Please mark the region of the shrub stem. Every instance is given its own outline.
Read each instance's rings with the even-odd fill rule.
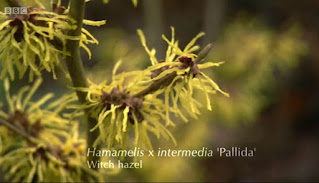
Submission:
[[[84,72],[84,70],[80,53],[80,40],[67,40],[67,49],[70,53],[70,56],[67,56],[66,60],[66,64],[74,87],[88,87],[87,81]],[[85,4],[85,0],[70,0],[70,7],[69,16],[76,21],[77,29],[69,31],[69,35],[72,36],[80,37],[81,35],[82,24],[84,16]],[[87,148],[91,147],[94,142],[98,136],[98,132],[91,133],[90,129],[94,127],[96,123],[95,119],[90,117],[88,113],[89,108],[85,111],[87,123],[86,129],[87,131]],[[87,93],[82,91],[76,91],[80,104],[84,104],[88,101],[86,99]],[[93,156],[88,156],[87,159],[89,161],[97,161],[99,157]]]

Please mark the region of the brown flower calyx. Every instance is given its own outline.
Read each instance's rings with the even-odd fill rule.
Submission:
[[[52,3],[52,11],[60,15],[64,14],[66,9],[64,6],[59,6],[55,3]]]
[[[181,63],[182,63],[181,67],[180,65],[179,68],[184,69],[190,68],[190,72],[189,73],[185,73],[185,74],[189,74],[192,73],[194,78],[195,76],[196,78],[196,75],[200,73],[200,71],[196,63],[189,57],[181,57],[177,60]]]
[[[143,106],[143,99],[141,98],[130,95],[125,89],[121,90],[117,87],[112,89],[109,93],[102,90],[102,92],[101,101],[105,109],[109,110],[111,109],[111,105],[121,105],[118,110],[123,110],[127,107],[131,108],[130,109],[128,114],[128,118],[131,123],[134,124],[134,120],[133,113],[137,119],[138,122],[142,122],[144,119],[144,117],[140,110]]]
[[[46,156],[46,152],[48,151],[47,148],[46,148],[42,146],[40,147],[38,147],[36,151],[32,154],[33,158],[35,158],[39,157],[46,162],[50,161],[49,160]]]
[[[40,11],[44,11],[47,9],[41,8],[35,8],[30,6],[28,7],[27,8],[27,13],[25,14],[13,14],[8,16],[8,19],[12,21],[8,24],[12,27],[17,27],[17,29],[14,35],[14,37],[17,42],[21,42],[23,38],[23,34],[24,32],[23,27],[24,29],[23,22],[29,22],[37,26],[48,27],[48,25],[46,21],[41,20],[37,20],[36,17],[41,17],[52,18],[52,15],[44,15],[32,14],[32,12]],[[53,12],[54,12],[60,15],[64,14],[65,10],[66,9],[62,6],[58,6],[53,4],[52,6]],[[54,25],[57,23],[53,22],[53,26]],[[36,35],[38,35],[37,32]]]
[[[31,124],[26,113],[17,110],[12,114],[11,114],[7,120],[7,122],[22,130],[28,134],[33,137],[38,137],[40,133],[44,128],[41,124],[41,121],[39,120],[38,119],[35,123]]]
[[[47,144],[44,146],[37,147],[37,149],[32,155],[34,158],[39,157],[46,162],[50,161],[46,154],[48,153],[55,157],[58,160],[65,163],[64,167],[65,169],[69,169],[70,168],[69,164],[69,160],[70,158],[74,158],[78,155],[75,154],[79,154],[81,156],[85,156],[84,150],[83,152],[81,152],[77,150],[79,146],[84,145],[81,143],[73,143],[73,149],[67,153],[64,151],[61,145],[55,146],[50,145],[52,144]]]
[[[182,64],[178,67],[181,69],[185,69],[190,68],[190,72],[184,74],[186,75],[190,75],[192,72],[193,76],[193,77],[197,77],[195,76],[200,73],[200,71],[197,65],[192,59],[193,58],[183,56],[178,59],[178,63],[179,62]],[[173,68],[167,65],[153,71],[152,70],[151,77],[152,79],[156,77],[161,73],[166,70],[171,68]],[[166,62],[163,60],[158,63]]]
[[[85,155],[84,151],[82,152],[81,150],[81,153],[78,149],[79,146],[84,145],[81,143],[72,143],[73,147],[72,150],[67,153],[63,150],[62,146],[55,146],[53,147],[49,145],[48,148],[48,149],[53,156],[57,159],[66,163],[66,167],[64,168],[68,168],[68,159],[76,157],[76,154],[80,154],[78,155],[83,156]]]
[[[17,42],[21,42],[21,41],[23,38],[23,27],[24,27],[22,22],[25,21],[26,21],[30,22],[34,24],[36,23],[35,16],[36,15],[30,15],[30,12],[34,10],[33,9],[32,7],[27,7],[27,14],[13,14],[8,16],[8,20],[9,19],[12,21],[8,24],[12,27],[17,27],[17,29],[14,35],[14,37]]]

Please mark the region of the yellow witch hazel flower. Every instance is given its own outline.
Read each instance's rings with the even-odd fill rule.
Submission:
[[[10,97],[10,91],[9,80],[5,78],[5,90],[8,107],[8,112],[0,111],[0,139],[6,139],[1,143],[0,160],[0,166],[5,174],[6,180],[14,182],[47,182],[56,181],[67,182],[94,181],[99,179],[97,173],[87,168],[85,161],[86,157],[85,148],[86,140],[79,139],[77,123],[72,124],[72,130],[70,130],[70,125],[69,120],[61,118],[63,110],[68,103],[73,101],[74,94],[64,96],[59,99],[49,103],[47,101],[53,98],[53,94],[51,92],[35,102],[31,102],[31,98],[41,84],[41,79],[36,80],[32,87],[27,86],[20,89],[17,95]],[[45,103],[47,107],[42,107]]]
[[[75,21],[67,15],[67,10],[61,4],[61,0],[56,4],[52,4],[52,11],[47,11],[42,4],[38,1],[39,8],[29,6],[27,14],[22,14],[6,15],[0,11],[0,57],[2,69],[0,76],[0,79],[4,79],[8,74],[11,80],[15,80],[15,69],[18,71],[20,79],[30,67],[29,78],[32,81],[35,75],[40,77],[42,69],[53,73],[53,77],[56,78],[55,71],[55,67],[60,65],[59,55],[65,56],[70,54],[66,51],[66,47],[65,45],[67,40],[80,40],[80,46],[82,47],[91,55],[90,51],[85,44],[93,43],[97,44],[98,42],[87,30],[83,28],[81,37],[68,36],[66,33],[68,30],[72,30],[76,28]],[[84,20],[84,24],[99,26],[105,24],[105,21],[95,21]]]
[[[150,82],[148,88],[156,83],[164,83],[158,93],[159,94],[163,93],[165,97],[166,113],[166,125],[174,125],[174,124],[169,117],[170,110],[187,122],[187,118],[182,113],[178,106],[178,102],[179,100],[183,107],[192,117],[197,118],[197,115],[200,114],[198,107],[202,105],[193,98],[194,90],[196,89],[204,93],[206,97],[206,106],[209,111],[211,108],[209,94],[215,94],[217,91],[228,97],[230,95],[222,91],[217,84],[204,73],[200,70],[207,68],[221,65],[224,62],[214,63],[208,62],[203,64],[199,63],[208,54],[206,48],[200,53],[204,55],[199,56],[193,53],[201,47],[194,45],[199,38],[205,35],[203,32],[200,33],[188,43],[184,49],[179,48],[177,39],[175,41],[175,31],[173,27],[171,27],[172,34],[170,40],[164,35],[162,36],[163,40],[167,42],[168,46],[165,59],[162,61],[158,61],[155,56],[156,52],[155,49],[150,50],[147,46],[145,36],[141,30],[138,31],[142,44],[149,55],[152,66],[146,69],[151,72],[149,81],[144,81],[144,83]],[[144,95],[152,92],[146,93],[140,92]],[[172,106],[169,104],[172,103]]]
[[[101,179],[100,175],[95,171],[88,168],[86,164],[85,141],[84,139],[79,139],[77,132],[77,125],[74,125],[72,132],[67,134],[67,135],[63,141],[62,138],[57,138],[57,141],[53,141],[49,143],[40,142],[37,144],[27,145],[16,148],[0,157],[0,163],[2,171],[6,172],[5,178],[11,182],[57,182],[55,181],[64,182],[93,182]]]
[[[69,121],[60,117],[61,112],[67,104],[72,101],[72,95],[67,95],[46,105],[46,107],[42,108],[43,105],[47,103],[47,101],[53,98],[55,96],[51,93],[47,94],[37,101],[32,103],[31,99],[34,94],[40,85],[43,79],[37,79],[32,87],[28,86],[22,87],[18,93],[18,94],[11,97],[9,89],[10,91],[9,79],[4,80],[5,93],[7,101],[8,110],[6,111],[0,110],[0,120],[4,121],[10,125],[16,128],[29,136],[32,142],[35,139],[40,139],[47,142],[50,142],[58,140],[58,137],[53,134],[58,134],[61,136],[68,134],[63,131],[69,129]],[[7,148],[6,147],[13,143],[8,142],[17,139],[14,133],[8,131],[6,127],[0,125],[0,129],[1,133],[0,136],[6,140],[6,143],[2,146],[4,152]],[[44,128],[47,133],[45,135],[41,135]]]
[[[134,146],[143,148],[152,149],[152,145],[148,133],[153,133],[158,138],[162,137],[167,140],[171,140],[176,143],[174,138],[172,135],[161,122],[163,116],[162,112],[166,109],[162,108],[163,105],[161,100],[149,97],[147,98],[139,98],[131,94],[135,92],[129,88],[124,87],[126,77],[132,74],[128,72],[128,75],[121,74],[121,79],[115,79],[108,85],[106,81],[99,84],[95,84],[89,80],[90,88],[75,88],[78,90],[88,92],[87,98],[90,103],[82,107],[74,106],[79,109],[86,108],[90,108],[91,117],[97,118],[98,123],[90,130],[93,132],[98,129],[100,133],[100,135],[93,145],[95,146],[101,142],[105,142],[107,149],[118,148],[125,148],[127,140],[130,130],[133,130],[135,134]],[[116,73],[116,66],[112,73]]]

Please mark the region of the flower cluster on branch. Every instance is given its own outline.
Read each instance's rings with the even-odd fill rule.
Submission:
[[[199,57],[194,52],[199,50],[199,46],[195,45],[198,38],[202,37],[204,33],[198,34],[183,50],[179,48],[177,39],[175,41],[175,31],[172,26],[172,30],[171,41],[163,34],[163,38],[168,44],[165,60],[159,62],[155,56],[156,50],[147,48],[145,36],[142,31],[138,30],[139,35],[143,46],[150,57],[151,66],[143,70],[117,73],[118,68],[122,65],[120,61],[114,66],[112,81],[108,83],[107,81],[97,84],[89,81],[90,88],[74,88],[77,90],[87,92],[87,99],[90,103],[80,106],[73,106],[78,109],[88,108],[92,117],[97,119],[97,125],[90,130],[93,131],[99,129],[100,135],[95,142],[95,146],[102,142],[106,144],[107,148],[125,148],[130,129],[135,132],[135,137],[134,146],[139,146],[143,148],[152,149],[152,144],[148,134],[152,133],[158,138],[163,137],[168,140],[170,139],[176,144],[174,137],[166,127],[175,125],[170,116],[174,114],[186,122],[188,121],[187,115],[196,118],[200,113],[201,104],[193,96],[196,90],[198,90],[206,95],[206,109],[211,110],[209,95],[219,92],[226,96],[230,96],[221,90],[215,82],[202,72],[203,69],[211,67],[218,66],[224,62],[214,63],[209,62],[201,64],[199,59],[204,59]]]
[[[64,57],[70,54],[66,49],[66,40],[80,40],[80,46],[86,50],[91,58],[91,53],[86,44],[98,44],[98,42],[86,29],[82,28],[82,32],[81,37],[69,36],[67,32],[76,28],[75,21],[68,16],[68,9],[67,9],[59,4],[52,4],[52,11],[46,10],[44,6],[39,1],[38,4],[41,7],[28,7],[28,10],[27,14],[21,14],[7,15],[1,12],[0,13],[0,55],[2,70],[0,76],[3,80],[8,74],[13,81],[15,78],[15,68],[18,72],[21,79],[29,68],[29,80],[32,81],[35,75],[37,76],[41,76],[41,71],[45,70],[53,73],[53,77],[56,78],[55,71],[55,67],[60,67],[60,55]],[[84,20],[83,23],[88,25],[97,26],[105,24],[105,21],[94,21]]]
[[[98,174],[92,170],[88,169],[85,165],[86,154],[85,151],[86,144],[84,139],[79,138],[77,122],[70,123],[68,119],[62,117],[64,108],[71,102],[74,94],[68,95],[49,103],[48,101],[54,97],[51,92],[33,103],[31,99],[43,80],[37,79],[32,87],[27,86],[20,89],[17,95],[10,96],[10,86],[7,78],[4,82],[7,101],[9,107],[8,111],[0,111],[0,139],[4,139],[6,143],[1,144],[0,161],[0,165],[3,171],[6,172],[6,179],[15,182],[31,182],[35,180],[45,182],[54,180],[64,182],[69,181],[73,182],[86,180],[87,181],[93,181],[99,178]],[[47,107],[42,107],[44,105]]]

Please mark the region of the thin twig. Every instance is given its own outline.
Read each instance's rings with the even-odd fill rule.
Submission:
[[[173,80],[177,75],[177,74],[178,73],[175,72],[171,73],[167,75],[161,79],[154,81],[150,86],[134,95],[134,97],[143,97],[148,94],[150,94],[156,91],[165,86],[168,86]]]
[[[36,140],[31,136],[25,132],[19,129],[13,125],[2,119],[0,119],[0,124],[1,124],[7,127],[18,134],[22,136],[28,141],[34,144],[37,144]]]

